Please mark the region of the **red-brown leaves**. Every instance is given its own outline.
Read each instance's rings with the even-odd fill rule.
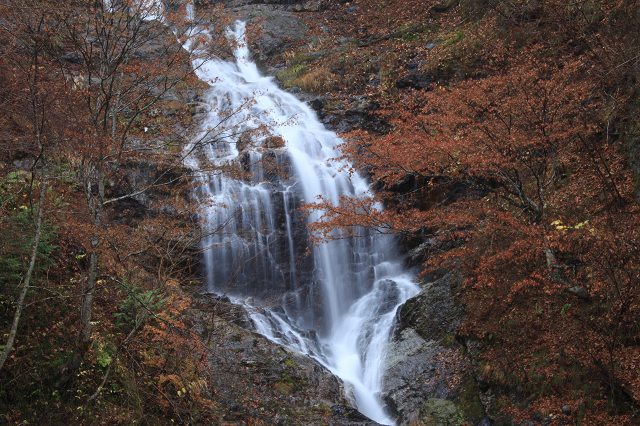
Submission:
[[[634,135],[622,144],[618,122],[635,121],[633,94],[637,92],[638,40],[637,4],[599,1],[576,4],[552,1],[502,3],[462,23],[466,1],[437,17],[427,12],[422,21],[443,23],[442,29],[424,33],[414,31],[406,40],[380,39],[385,47],[393,45],[396,70],[409,63],[432,73],[433,83],[422,90],[399,89],[392,84],[362,88],[360,76],[345,75],[345,81],[380,101],[378,113],[394,127],[385,136],[357,130],[346,135],[345,155],[369,174],[379,190],[376,201],[343,200],[341,207],[320,203],[326,214],[312,228],[327,237],[334,227],[370,226],[404,234],[424,243],[425,270],[447,267],[464,270],[467,279],[459,295],[468,315],[460,333],[484,342],[485,379],[533,401],[528,410],[509,409],[515,420],[528,418],[533,410],[553,414],[559,425],[581,416],[587,424],[624,424],[631,421],[627,415],[607,414],[604,399],[618,409],[638,405],[638,360],[640,301],[640,218],[628,156]],[[362,41],[370,35],[393,32],[379,23],[386,14],[374,11],[372,3],[363,0],[352,4],[368,12],[353,23],[351,32]],[[378,42],[364,46],[350,57],[354,71],[367,73],[365,57],[375,51]],[[571,405],[572,415],[561,414],[561,400]],[[380,7],[392,9],[401,5],[392,1]],[[384,212],[371,208],[377,201],[385,206]],[[400,14],[406,24],[418,19]],[[423,50],[426,40],[437,40]]]

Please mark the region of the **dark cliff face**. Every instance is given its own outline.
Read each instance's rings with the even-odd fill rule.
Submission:
[[[196,2],[196,6],[199,10],[206,11],[212,6],[225,5],[224,11],[230,18],[246,21],[249,28],[249,40],[255,60],[264,70],[272,69],[282,62],[282,54],[293,47],[303,45],[308,39],[308,27],[304,21],[303,12],[319,12],[329,6],[330,2],[323,0],[309,0],[305,1],[287,0],[242,0],[210,1],[202,0]]]

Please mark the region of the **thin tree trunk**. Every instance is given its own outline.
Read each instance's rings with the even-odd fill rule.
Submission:
[[[91,342],[91,334],[92,330],[91,323],[92,310],[97,278],[97,272],[98,256],[96,252],[97,245],[93,246],[96,239],[93,239],[92,244],[94,250],[90,255],[90,259],[89,272],[86,286],[83,292],[80,317],[80,332],[78,336],[75,350],[73,356],[63,370],[60,378],[56,387],[63,388],[70,382],[83,361]]]
[[[92,331],[91,320],[98,273],[98,251],[100,243],[100,236],[97,234],[91,237],[91,250],[87,283],[83,291],[81,304],[80,321],[80,332],[78,336],[75,350],[73,356],[65,367],[57,384],[59,388],[65,387],[72,379],[74,375],[84,360],[87,351],[91,343],[91,335]],[[97,171],[98,194],[92,194],[91,184],[87,183],[87,202],[93,217],[93,223],[96,229],[100,227],[102,213],[104,206],[105,178],[102,171],[99,167]]]
[[[91,322],[93,301],[95,292],[97,277],[97,269],[98,257],[97,253],[94,251],[90,254],[90,259],[89,274],[87,282],[87,286],[85,290],[81,308],[81,314],[80,318],[81,330],[79,338],[80,344],[81,346],[85,346],[91,339]],[[93,249],[97,249],[96,239],[93,239],[92,244]]]
[[[13,348],[21,316],[24,306],[25,299],[29,288],[37,260],[38,248],[42,233],[42,223],[45,195],[46,197],[46,184],[44,178],[40,185],[40,189],[34,239],[32,243],[30,258],[28,269],[20,285],[20,292],[15,313],[7,342],[0,357],[0,370],[2,369],[9,355]]]
[[[91,324],[92,311],[98,272],[98,250],[100,243],[100,236],[97,234],[91,238],[92,251],[90,255],[89,275],[88,276],[87,286],[83,296],[81,311],[81,332],[79,338],[79,347],[85,349],[91,343],[91,333],[92,329]],[[96,229],[100,228],[102,214],[104,206],[105,181],[105,177],[101,166],[98,170],[98,191],[93,220]],[[84,349],[82,354],[84,356]]]

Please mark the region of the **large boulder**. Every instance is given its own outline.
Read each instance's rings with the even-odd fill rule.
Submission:
[[[478,389],[463,347],[457,342],[455,332],[460,323],[463,311],[454,301],[454,291],[460,283],[460,276],[448,272],[439,278],[425,284],[421,293],[404,304],[397,313],[397,324],[386,354],[382,397],[389,410],[394,413],[399,424],[414,424],[435,425],[446,424],[455,425],[467,423],[478,424],[485,416],[485,411],[480,399]]]

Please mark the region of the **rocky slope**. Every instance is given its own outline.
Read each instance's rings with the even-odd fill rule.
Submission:
[[[227,299],[208,295],[194,295],[196,302],[187,314],[194,330],[200,334],[208,346],[207,357],[212,368],[208,378],[217,392],[216,399],[227,409],[220,421],[243,423],[249,418],[280,425],[295,424],[323,425],[328,424],[362,426],[375,424],[356,411],[350,402],[345,399],[343,386],[330,372],[313,360],[274,344],[251,330],[252,326],[243,308],[232,304]]]
[[[421,294],[408,301],[398,312],[397,323],[387,356],[383,398],[398,416],[401,424],[462,424],[466,422],[483,425],[490,424],[485,412],[478,386],[464,349],[456,339],[456,330],[462,319],[462,310],[454,301],[454,294],[460,283],[460,277],[453,273],[445,273],[430,279],[423,285]]]

